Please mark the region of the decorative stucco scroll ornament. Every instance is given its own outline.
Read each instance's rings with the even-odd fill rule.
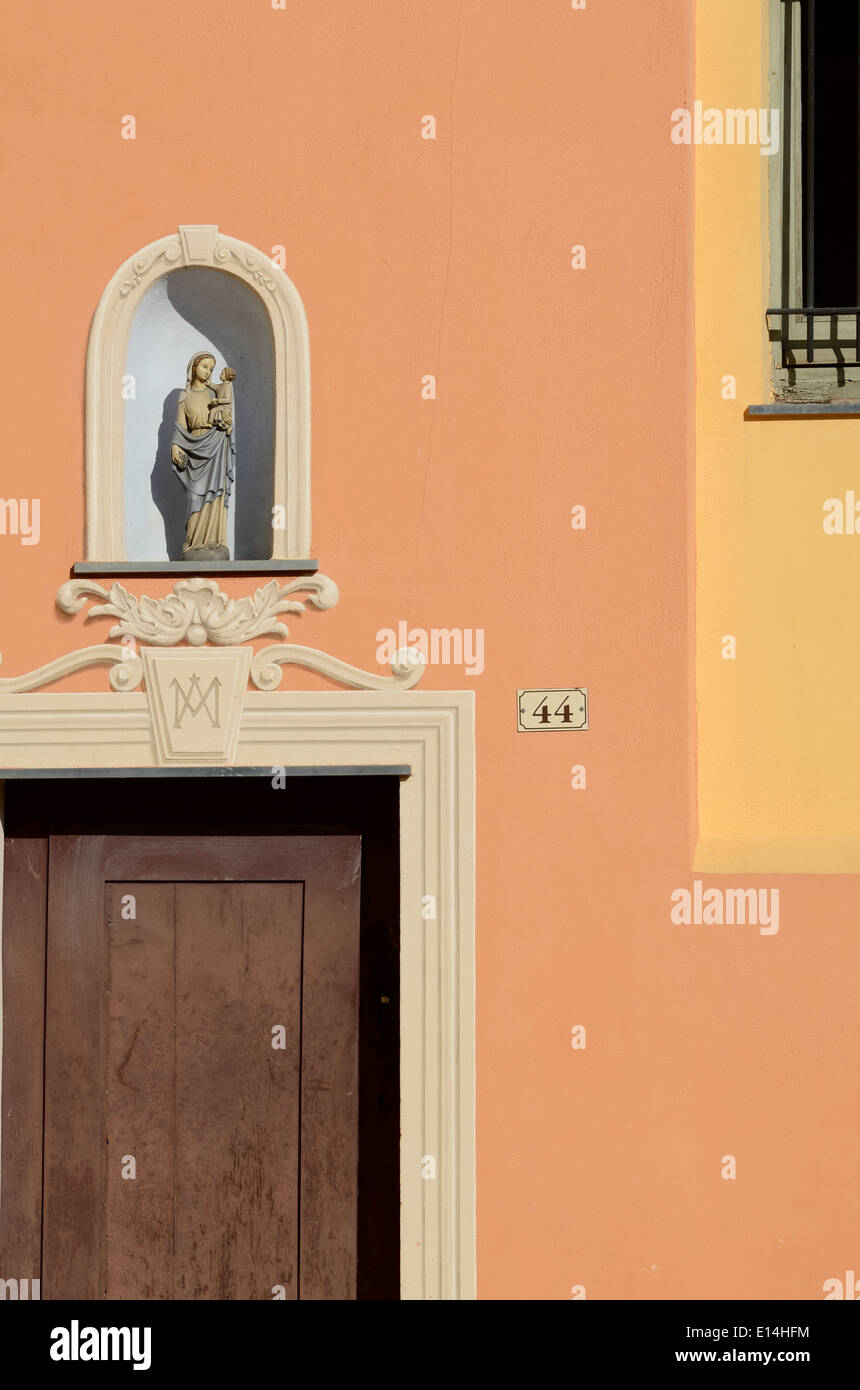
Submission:
[[[420,680],[425,668],[423,657],[417,648],[404,648],[396,653],[391,663],[392,676],[374,675],[323,652],[295,644],[272,644],[255,653],[251,663],[250,678],[259,690],[272,691],[280,685],[283,675],[282,667],[289,664],[303,666],[349,687],[366,690],[383,690],[395,687],[407,690]]]
[[[122,646],[111,644],[98,644],[65,655],[20,676],[0,679],[0,695],[24,693],[64,678],[83,669],[98,665],[110,665],[109,681],[112,689],[117,692],[127,692],[135,690],[139,685],[143,676],[143,666],[139,657]]]
[[[339,593],[335,582],[322,574],[295,580],[281,588],[275,579],[256,590],[254,594],[235,599],[223,592],[216,581],[198,578],[180,580],[174,586],[172,594],[160,599],[137,598],[116,581],[109,590],[89,580],[71,580],[62,586],[57,596],[57,607],[69,614],[79,613],[90,596],[108,600],[90,607],[88,617],[110,616],[121,620],[110,630],[109,637],[131,636],[153,646],[171,646],[184,642],[196,647],[209,643],[220,646],[232,645],[265,635],[287,637],[288,629],[276,616],[283,613],[302,614],[306,603],[286,596],[307,591],[309,602],[318,609],[331,609],[338,603]]]
[[[170,595],[155,599],[131,594],[116,581],[109,590],[88,579],[70,580],[61,586],[56,599],[58,607],[67,614],[78,614],[91,597],[105,600],[90,607],[87,618],[108,617],[119,619],[109,631],[110,639],[134,639],[154,648],[173,647],[189,656],[207,644],[226,649],[262,636],[288,637],[288,628],[279,618],[284,613],[300,614],[306,612],[306,602],[321,610],[334,608],[340,598],[336,583],[323,574],[298,578],[281,587],[276,579],[243,597],[234,598],[223,592],[215,580],[199,578],[179,579]],[[418,683],[426,666],[417,648],[396,652],[389,676],[363,670],[320,650],[282,641],[255,652],[250,660],[250,681],[261,691],[272,691],[280,685],[285,665],[299,665],[348,687],[361,690],[409,689]],[[33,690],[93,665],[110,665],[109,685],[117,692],[135,691],[145,678],[144,663],[127,640],[124,645],[109,642],[78,649],[21,676],[0,679],[0,694],[16,694]],[[304,592],[307,602],[291,596]]]
[[[170,243],[163,245],[152,254],[138,256],[132,259],[128,265],[128,271],[127,278],[123,279],[119,286],[119,295],[124,299],[137,288],[147,273],[157,266],[158,262],[163,259],[171,266],[180,261],[182,256],[180,245]]]
[[[241,264],[245,271],[256,283],[259,287],[264,288],[272,294],[277,292],[277,284],[270,273],[273,262],[244,244],[233,241],[217,240],[214,250],[214,260],[222,266],[232,259]]]

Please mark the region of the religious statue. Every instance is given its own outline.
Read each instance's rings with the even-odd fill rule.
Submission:
[[[216,363],[210,351],[196,353],[188,364],[185,389],[180,395],[171,448],[171,459],[174,470],[186,493],[186,536],[181,557],[183,561],[230,560],[227,538],[228,507],[234,476],[235,454],[232,383],[237,373],[227,366],[221,372],[221,385],[215,390],[208,384]]]

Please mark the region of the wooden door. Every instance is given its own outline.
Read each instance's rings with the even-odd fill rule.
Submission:
[[[50,840],[47,942],[42,1297],[49,1299],[347,1299],[355,1297],[358,1145],[358,1003],[360,840],[358,836],[252,838],[211,836],[197,838],[69,836]]]

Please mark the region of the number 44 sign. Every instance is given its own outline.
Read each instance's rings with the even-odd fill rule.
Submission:
[[[549,730],[588,730],[588,697],[586,688],[550,689],[518,690],[518,731]]]

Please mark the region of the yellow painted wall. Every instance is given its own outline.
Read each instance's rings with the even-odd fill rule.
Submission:
[[[743,420],[746,405],[771,402],[764,320],[768,291],[768,160],[756,146],[701,145],[695,148],[696,359],[697,671],[699,839],[696,866],[714,871],[836,872],[860,870],[860,719],[857,708],[860,650],[855,601],[860,589],[860,536],[827,536],[822,529],[824,501],[854,487],[860,497],[860,419]],[[770,103],[767,81],[767,0],[702,0],[697,9],[695,96],[708,108],[767,107]],[[737,659],[723,660],[720,640],[728,633],[736,637]],[[722,400],[722,379],[730,374],[737,378],[737,400]]]

